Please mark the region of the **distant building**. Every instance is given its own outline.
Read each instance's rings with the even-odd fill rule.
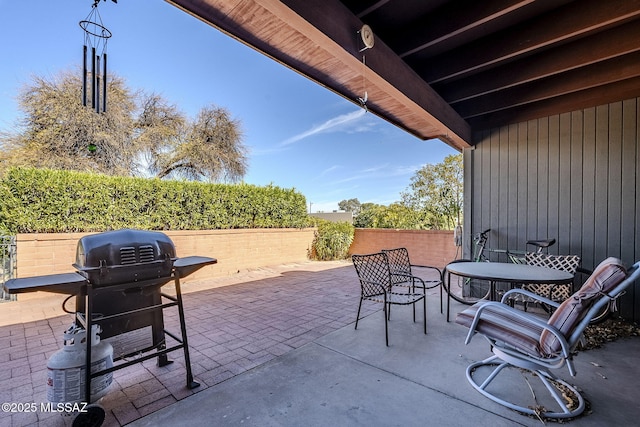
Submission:
[[[321,212],[311,213],[308,215],[315,217],[321,218],[329,221],[336,222],[348,222],[353,223],[353,212],[335,211],[333,212]]]

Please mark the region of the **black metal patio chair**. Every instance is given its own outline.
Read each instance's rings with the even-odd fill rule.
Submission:
[[[554,419],[575,417],[584,411],[585,403],[578,389],[551,373],[550,369],[558,369],[566,364],[571,376],[577,375],[572,361],[576,349],[582,338],[585,328],[602,307],[623,294],[625,289],[634,283],[640,276],[640,262],[636,262],[627,272],[619,259],[609,258],[601,262],[579,290],[561,304],[522,289],[513,289],[504,294],[502,302],[480,302],[458,314],[455,322],[470,328],[465,342],[467,345],[475,334],[481,334],[488,340],[494,355],[484,360],[473,363],[467,367],[466,376],[471,385],[482,394],[495,402],[522,413]],[[523,405],[514,402],[519,396],[511,391],[492,384],[498,375],[510,367],[533,373],[532,378],[538,378],[550,394],[546,399],[547,405]],[[548,320],[512,307],[508,303],[510,295],[520,293],[558,308]],[[495,367],[488,376],[479,373],[483,367]],[[537,403],[546,397],[533,394]]]
[[[361,287],[361,293],[355,326],[357,330],[363,300],[369,300],[374,302],[383,303],[383,310],[385,321],[385,333],[386,345],[389,346],[388,332],[389,310],[391,305],[413,305],[413,320],[416,321],[415,304],[421,300],[423,301],[423,315],[424,333],[427,334],[426,321],[426,296],[425,291],[426,287],[421,278],[415,278],[417,285],[402,293],[393,291],[393,286],[392,275],[387,254],[383,252],[365,255],[352,255],[352,260],[358,276]]]
[[[412,264],[410,261],[409,252],[405,247],[390,249],[383,249],[382,252],[386,254],[388,258],[391,274],[392,285],[413,288],[417,285],[423,285],[426,294],[426,289],[431,289],[440,286],[440,305],[441,315],[443,312],[443,299],[442,278],[442,271],[436,267],[425,265]],[[438,275],[438,279],[434,280],[420,279],[412,270],[412,266],[422,272],[422,269],[435,271]]]

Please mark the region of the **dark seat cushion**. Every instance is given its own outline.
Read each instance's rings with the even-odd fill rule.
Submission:
[[[573,329],[584,317],[596,298],[604,294],[608,294],[611,290],[625,279],[627,275],[626,270],[621,261],[615,257],[611,257],[606,259],[599,264],[580,290],[575,293],[561,304],[549,319],[548,323],[558,329],[563,335],[567,336]],[[561,347],[559,342],[549,331],[544,331],[540,339],[540,347],[545,355],[554,355],[559,354]]]
[[[504,342],[517,349],[531,355],[538,356],[542,355],[539,346],[541,333],[543,329],[526,321],[514,314],[506,311],[499,311],[489,307],[483,311],[481,320],[478,323],[476,331],[498,341]],[[459,313],[456,317],[455,322],[464,326],[470,327],[478,308],[484,303],[480,302]]]

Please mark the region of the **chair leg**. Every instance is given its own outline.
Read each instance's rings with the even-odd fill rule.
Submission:
[[[447,308],[446,321],[449,322],[450,320],[450,294],[451,290],[450,283],[450,278],[451,274],[449,272],[448,276],[447,285]],[[443,285],[444,287],[444,283],[443,281]]]
[[[423,299],[423,318],[424,330],[424,334],[427,334],[427,330],[426,313],[426,294],[425,297]]]
[[[384,303],[384,308],[385,326],[385,334],[386,344],[387,348],[389,346],[388,333],[388,329],[387,310],[391,308],[389,307],[391,306],[387,307],[389,305],[386,303]]]
[[[357,313],[356,323],[355,324],[355,328],[357,331],[358,322],[360,317],[361,305],[363,300],[361,296]]]

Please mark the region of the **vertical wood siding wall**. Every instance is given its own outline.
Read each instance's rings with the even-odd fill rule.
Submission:
[[[640,227],[640,98],[511,125],[477,133],[474,137],[475,147],[465,151],[465,225],[466,251],[470,248],[472,234],[487,228],[492,228],[488,246],[524,250],[527,239],[557,238],[557,242],[549,253],[582,255],[583,266],[590,269],[608,256],[620,257],[628,266],[640,259],[640,241],[636,237]],[[622,299],[621,312],[625,318],[640,321],[640,285],[636,284]]]

